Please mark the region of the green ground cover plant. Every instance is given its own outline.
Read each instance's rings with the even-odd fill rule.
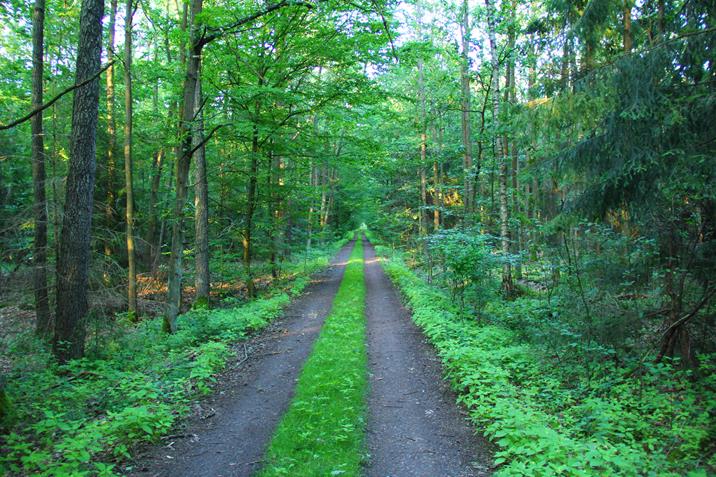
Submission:
[[[575,361],[557,362],[511,327],[518,321],[538,319],[547,307],[545,298],[537,295],[506,301],[496,295],[486,306],[481,321],[464,316],[443,290],[428,284],[402,260],[400,254],[379,246],[379,253],[391,256],[384,264],[386,271],[402,292],[415,320],[436,348],[444,364],[446,375],[459,394],[459,401],[469,409],[471,418],[499,448],[495,456],[498,476],[568,475],[573,476],[613,475],[706,476],[716,463],[710,437],[714,431],[713,411],[716,403],[716,377],[707,364],[702,365],[700,380],[691,379],[694,370],[679,370],[670,363],[646,364],[635,379],[633,369],[607,360],[593,363],[587,368]]]
[[[12,412],[3,425],[8,429],[1,445],[0,474],[44,475],[49,476],[113,475],[117,462],[130,457],[136,446],[144,442],[155,442],[189,411],[192,400],[210,392],[216,375],[235,354],[232,344],[245,338],[279,316],[286,305],[308,285],[312,274],[327,266],[331,255],[351,238],[352,234],[320,253],[311,253],[309,257],[285,266],[285,279],[261,298],[238,306],[220,309],[198,308],[180,316],[176,333],[168,335],[161,331],[161,317],[135,324],[123,323],[103,345],[99,354],[58,366],[44,346],[30,336],[21,336],[11,343],[11,354],[17,357],[6,389]]]
[[[293,401],[278,427],[267,454],[267,464],[260,476],[359,476],[363,457],[363,444],[365,423],[367,380],[365,337],[363,255],[362,243],[357,241],[329,315],[300,376]]]

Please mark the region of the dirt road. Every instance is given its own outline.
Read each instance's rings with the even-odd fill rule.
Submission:
[[[422,333],[412,321],[409,313],[402,305],[395,289],[383,270],[372,246],[365,241],[365,277],[367,289],[366,304],[370,383],[369,409],[367,443],[371,458],[365,473],[370,477],[461,477],[490,475],[489,446],[484,439],[477,437],[455,402],[456,397],[442,377],[440,363],[433,349],[426,341]]]

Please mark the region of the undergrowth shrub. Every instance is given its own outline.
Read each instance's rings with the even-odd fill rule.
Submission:
[[[477,233],[473,230],[451,229],[444,229],[426,238],[429,255],[434,263],[431,269],[431,274],[446,285],[451,291],[453,299],[457,299],[460,304],[461,311],[465,309],[467,294],[470,298],[467,302],[476,306],[475,312],[479,312],[487,301],[497,293],[498,288],[494,279],[494,273],[504,259],[494,253],[494,237],[488,235]]]
[[[444,364],[445,374],[459,394],[459,400],[469,409],[470,417],[499,448],[495,456],[498,476],[603,476],[614,475],[705,476],[715,470],[713,414],[716,402],[716,390],[712,356],[701,356],[700,380],[692,380],[691,371],[682,370],[670,363],[644,365],[642,373],[635,375],[631,367],[620,366],[613,359],[586,363],[556,355],[550,348],[526,339],[518,324],[540,328],[529,320],[550,320],[549,309],[544,298],[525,297],[512,301],[491,301],[484,311],[490,318],[481,322],[465,318],[444,292],[428,284],[407,267],[396,253],[383,266],[402,292],[416,322],[432,342]],[[388,249],[378,248],[381,254],[389,254]],[[564,343],[580,343],[570,338]],[[553,334],[544,330],[545,338]]]

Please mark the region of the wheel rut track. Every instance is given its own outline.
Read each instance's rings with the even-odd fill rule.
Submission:
[[[201,402],[197,412],[177,433],[177,438],[165,439],[163,445],[150,448],[132,464],[130,475],[161,477],[233,476],[252,476],[263,464],[263,457],[275,429],[293,397],[296,380],[330,309],[345,270],[345,265],[353,246],[352,241],[337,254],[328,270],[316,276],[303,295],[288,306],[280,319],[275,321],[269,328],[247,342],[248,358],[239,366],[230,366],[220,377],[214,394]],[[237,362],[245,357],[240,343]]]
[[[464,411],[456,404],[456,397],[442,377],[442,368],[435,351],[412,320],[410,314],[403,306],[395,289],[383,270],[372,246],[368,241],[364,241],[367,335],[370,391],[367,442],[370,459],[364,470],[367,477],[461,477],[490,475],[490,445],[485,439],[477,436],[466,419]]]

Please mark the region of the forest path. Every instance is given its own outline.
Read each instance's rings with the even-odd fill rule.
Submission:
[[[262,466],[264,454],[277,425],[292,398],[297,377],[329,312],[343,275],[346,263],[355,242],[351,242],[338,253],[327,271],[318,275],[303,295],[289,305],[281,318],[262,333],[246,343],[248,359],[240,365],[231,366],[220,377],[214,394],[201,402],[202,409],[188,421],[180,437],[165,440],[164,445],[153,448],[134,462],[130,474],[140,476],[194,477],[199,476],[249,476]],[[239,359],[243,358],[243,344],[240,344]]]
[[[420,477],[427,476],[453,477],[490,476],[491,461],[489,443],[476,435],[456,403],[456,397],[442,377],[441,366],[436,354],[403,306],[391,282],[384,272],[369,241],[364,241],[367,335],[370,388],[367,442],[371,460],[364,471],[368,477]]]

